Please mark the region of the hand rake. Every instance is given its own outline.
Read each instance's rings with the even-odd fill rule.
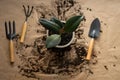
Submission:
[[[13,21],[13,27],[11,27],[11,23],[10,20],[7,26],[7,22],[5,22],[5,26],[6,36],[9,41],[10,39],[10,62],[13,63],[14,63],[14,51],[13,40],[16,36],[15,25],[15,21]],[[9,28],[8,26],[9,24]]]
[[[28,5],[28,9],[27,11],[24,5],[23,4],[24,11],[26,18],[22,28],[22,32],[20,40],[21,43],[25,42],[24,41],[25,36],[27,28],[27,22],[28,18],[31,14],[33,10],[33,5],[30,11],[30,7]]]

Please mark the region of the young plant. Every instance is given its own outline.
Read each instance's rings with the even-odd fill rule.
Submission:
[[[70,33],[75,31],[78,27],[80,23],[83,19],[85,17],[81,16],[74,16],[70,18],[66,21],[67,22],[63,24],[63,22],[62,22],[56,18],[52,17],[54,18],[51,18],[51,20],[43,19],[43,18],[38,21],[42,24],[40,25],[44,25],[42,26],[44,27],[50,31],[54,32],[53,33],[53,34],[47,37],[46,42],[46,47],[49,48],[54,47],[59,44],[60,44],[61,40],[61,35],[65,33]]]

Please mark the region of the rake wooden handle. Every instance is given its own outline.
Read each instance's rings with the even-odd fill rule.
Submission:
[[[89,60],[91,59],[92,52],[94,43],[94,38],[92,38],[90,42],[87,55],[86,59]]]
[[[13,42],[14,41],[10,40],[10,62],[13,63],[14,63],[14,49]]]
[[[25,21],[22,28],[22,32],[20,40],[21,43],[25,42],[24,41],[25,36],[27,27],[27,22]]]

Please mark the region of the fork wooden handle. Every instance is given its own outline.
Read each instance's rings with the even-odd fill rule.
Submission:
[[[86,59],[89,60],[91,59],[92,52],[94,43],[94,38],[92,38],[90,42],[87,55]]]
[[[10,40],[10,62],[13,63],[14,63],[14,49],[13,42],[14,41]]]
[[[24,41],[25,36],[27,27],[27,22],[25,21],[22,28],[22,32],[20,40],[21,43],[25,42]]]

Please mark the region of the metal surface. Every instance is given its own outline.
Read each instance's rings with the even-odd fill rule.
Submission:
[[[90,30],[89,33],[89,37],[93,38],[97,38],[100,34],[100,22],[98,18],[96,18],[96,20],[95,18],[91,24]]]
[[[11,27],[11,23],[9,20],[8,26],[6,21],[5,23],[5,27],[6,35],[7,39],[12,40],[16,35],[15,26],[15,22],[14,20],[12,24],[14,25],[12,26]]]
[[[29,5],[28,6],[28,10],[26,9],[24,5],[23,4],[24,12],[26,17],[25,21],[27,21],[28,18],[31,14],[33,10],[33,5],[31,9],[31,11]]]
[[[14,57],[14,51],[13,40],[16,36],[15,26],[15,22],[14,20],[12,24],[13,24],[12,26],[10,20],[7,26],[7,22],[5,22],[5,28],[6,34],[6,38],[9,39],[10,45],[9,44],[10,54],[10,63],[13,64],[15,60]]]

